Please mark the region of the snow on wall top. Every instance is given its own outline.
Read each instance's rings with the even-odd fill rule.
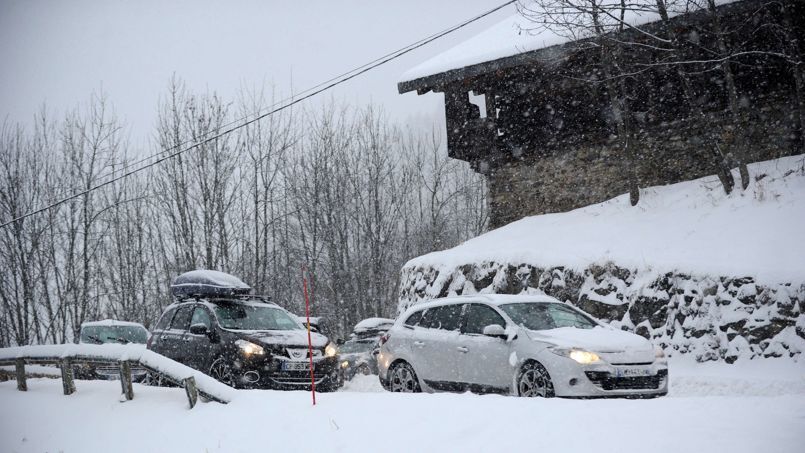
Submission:
[[[641,189],[640,201],[636,207],[630,206],[628,194],[624,194],[604,202],[567,212],[528,217],[469,240],[454,248],[425,255],[410,260],[404,267],[431,267],[448,272],[463,264],[489,262],[561,266],[582,270],[593,263],[613,262],[623,267],[646,268],[664,272],[678,271],[697,274],[735,277],[754,276],[758,282],[805,282],[805,154],[749,165],[753,179],[745,191],[737,189],[727,196],[715,176],[664,186]]]
[[[437,55],[410,69],[400,76],[399,82],[403,83],[470,66],[542,49],[587,37],[583,32],[572,32],[553,27],[549,29],[537,24],[517,11],[515,5],[509,5],[506,10],[513,12],[510,16],[471,38]],[[632,26],[638,26],[660,20],[660,16],[652,11],[657,6],[654,0],[637,0],[629,3],[636,10],[641,3],[646,3],[645,12],[630,10],[624,16],[624,22]],[[682,1],[678,11],[674,10],[674,0],[669,3],[669,16],[680,15],[686,8],[697,6]],[[602,3],[602,7],[611,9],[620,5],[620,1]],[[526,0],[522,2],[527,8],[537,10],[532,1]],[[742,0],[716,0],[716,6]]]

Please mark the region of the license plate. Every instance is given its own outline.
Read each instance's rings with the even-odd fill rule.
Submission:
[[[651,370],[647,369],[639,368],[628,368],[624,369],[616,369],[616,377],[643,377],[651,375]]]
[[[309,363],[304,361],[284,361],[281,367],[283,371],[304,371],[309,369]]]

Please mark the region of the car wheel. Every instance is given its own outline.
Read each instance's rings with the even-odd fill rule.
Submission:
[[[519,396],[528,397],[541,397],[548,398],[554,396],[554,388],[549,374],[543,365],[537,362],[527,362],[521,369],[518,376],[517,381],[518,392]]]
[[[223,357],[219,357],[210,365],[209,375],[219,381],[231,387],[236,388],[236,381],[234,372],[231,366],[225,361]]]
[[[411,365],[406,362],[399,362],[392,365],[392,366],[389,372],[389,387],[390,391],[394,392],[417,393],[421,391],[416,375]]]
[[[356,374],[360,374],[366,376],[372,374],[370,369],[368,365],[364,364],[363,364],[358,367]]]

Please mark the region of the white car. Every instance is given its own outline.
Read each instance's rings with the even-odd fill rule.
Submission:
[[[652,397],[666,395],[668,386],[668,368],[664,353],[643,337],[605,325],[578,309],[548,296],[477,295],[446,298],[417,305],[407,310],[382,339],[378,360],[380,381],[386,389],[394,392],[453,391],[491,392],[533,397]]]

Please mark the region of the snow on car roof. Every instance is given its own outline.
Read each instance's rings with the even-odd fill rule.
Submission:
[[[485,302],[494,305],[498,305],[516,303],[562,303],[561,301],[553,297],[545,295],[530,295],[526,294],[516,295],[492,294],[476,294],[474,295],[468,295],[454,296],[431,300],[426,302],[422,302],[412,306],[398,319],[404,319],[409,312],[451,303],[455,304],[473,302]]]
[[[353,330],[355,332],[359,332],[369,330],[376,329],[382,326],[389,326],[393,324],[395,320],[387,318],[374,317],[365,319],[356,324]]]
[[[108,326],[123,327],[139,327],[145,329],[145,328],[142,324],[134,322],[122,321],[111,319],[105,319],[105,320],[86,322],[82,323],[81,328],[88,327]]]
[[[245,294],[251,291],[251,287],[246,284],[238,278],[229,274],[223,272],[211,270],[199,270],[186,272],[176,277],[171,285],[171,289],[175,297],[189,297],[197,295],[208,296],[221,296],[241,294]]]
[[[404,83],[436,75],[517,55],[549,48],[588,37],[582,33],[551,29],[538,25],[515,10],[515,6],[508,6],[507,10],[513,12],[510,16],[467,40],[433,57],[410,69],[400,76],[399,82]],[[631,10],[625,12],[624,22],[633,26],[644,25],[661,19],[652,7],[654,0],[639,0],[631,3]],[[669,5],[669,15],[676,16],[688,9],[696,9],[696,5],[684,2],[675,9],[673,0]],[[620,5],[620,1],[608,0],[603,3],[604,8],[611,8]],[[717,6],[741,0],[715,0]],[[529,1],[524,1],[525,7],[536,10],[537,6]],[[639,11],[641,2],[646,3],[646,7]]]

